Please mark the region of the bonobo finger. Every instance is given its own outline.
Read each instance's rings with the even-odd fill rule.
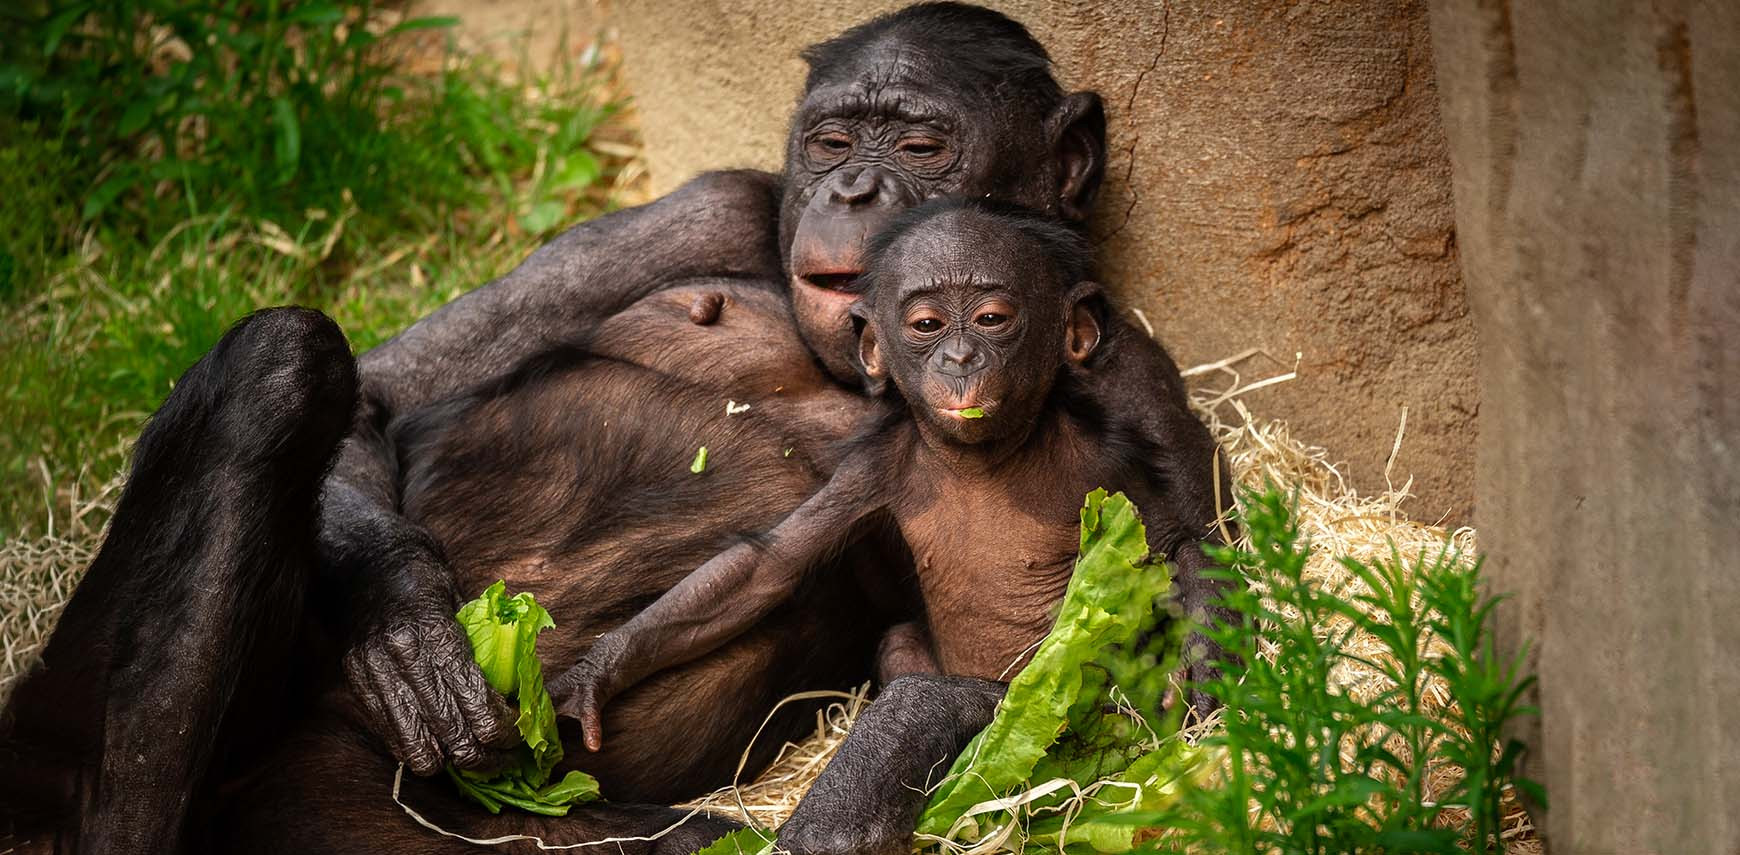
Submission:
[[[395,757],[403,757],[402,740],[386,709],[384,698],[379,694],[367,669],[365,659],[360,656],[347,656],[344,661],[344,668],[352,693],[362,704],[367,714],[370,728],[388,747],[389,752]]]
[[[433,659],[434,665],[445,677],[449,695],[455,701],[464,724],[480,743],[489,748],[506,749],[517,745],[521,738],[506,700],[489,685],[481,669],[469,654],[469,643],[460,638],[458,643],[464,646],[466,652],[455,657],[451,650]]]
[[[595,753],[602,749],[602,721],[601,712],[594,693],[589,690],[584,692],[581,707],[581,724],[584,741],[588,750]]]
[[[551,686],[552,695],[556,698],[556,708],[558,716],[575,720],[581,725],[584,744],[590,752],[596,752],[602,749],[602,730],[599,694],[594,676],[583,661],[567,671]]]
[[[478,747],[467,727],[456,700],[441,676],[438,662],[423,654],[423,646],[410,632],[390,636],[387,648],[392,658],[394,668],[415,695],[421,717],[448,754],[456,756],[462,752],[476,753]]]
[[[415,694],[402,678],[391,666],[390,660],[383,656],[379,658],[371,657],[371,678],[375,693],[380,697],[386,717],[397,740],[393,753],[416,774],[422,776],[432,775],[441,770],[442,756],[438,742],[421,718]]]

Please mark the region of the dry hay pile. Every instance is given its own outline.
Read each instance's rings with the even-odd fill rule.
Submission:
[[[47,535],[32,539],[16,538],[0,544],[0,709],[4,708],[13,688],[29,667],[34,665],[76,583],[95,554],[95,550],[114,501],[118,497],[120,482],[116,480],[94,497],[81,497],[76,491],[77,479],[64,514],[55,513],[60,509],[51,508]]]
[[[1385,471],[1386,488],[1376,495],[1362,496],[1350,486],[1324,450],[1295,439],[1284,422],[1255,418],[1241,399],[1249,391],[1293,379],[1290,371],[1247,383],[1238,370],[1263,354],[1252,351],[1185,371],[1196,386],[1221,385],[1221,390],[1199,388],[1192,402],[1227,454],[1237,482],[1258,489],[1268,483],[1297,489],[1299,526],[1313,548],[1307,576],[1329,590],[1347,591],[1361,584],[1334,560],[1340,555],[1367,562],[1390,557],[1392,547],[1404,556],[1437,553],[1447,541],[1463,555],[1474,555],[1473,529],[1450,530],[1410,520],[1401,509],[1412,481],[1394,485]],[[113,490],[83,504],[72,502],[73,516],[63,533],[31,541],[13,541],[0,548],[0,637],[6,657],[0,664],[0,705],[24,667],[33,661],[76,578],[93,553],[97,531],[92,521],[102,519]],[[776,762],[752,783],[724,788],[689,804],[772,828],[784,821],[833,755],[859,712],[869,703],[867,687],[854,694],[842,695],[817,715],[816,732],[802,742],[785,744]],[[1542,851],[1526,813],[1513,802],[1504,824],[1512,852],[1534,855]],[[1355,697],[1368,697],[1389,688],[1383,677],[1372,669],[1348,663],[1342,666],[1338,677]],[[1440,792],[1460,775],[1457,768],[1433,769],[1427,792]],[[1383,649],[1377,640],[1356,636],[1351,645],[1361,654]],[[1395,447],[1405,439],[1406,413],[1403,409]],[[1440,704],[1449,702],[1443,686],[1431,687]],[[1318,628],[1321,637],[1343,627],[1327,625]]]

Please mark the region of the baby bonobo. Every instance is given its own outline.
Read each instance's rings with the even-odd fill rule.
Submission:
[[[861,431],[828,484],[762,538],[738,544],[709,561],[627,623],[605,635],[563,679],[560,712],[581,721],[586,745],[596,751],[601,743],[600,709],[611,696],[662,669],[697,658],[730,640],[791,596],[807,571],[881,522],[892,521],[914,557],[928,637],[907,625],[884,647],[883,680],[918,670],[1006,681],[1050,629],[1054,607],[1065,591],[1079,546],[1078,513],[1086,493],[1097,487],[1126,491],[1140,508],[1159,507],[1151,454],[1120,421],[1118,401],[1097,399],[1092,370],[1106,311],[1099,287],[1090,280],[1091,251],[1083,236],[1041,215],[981,201],[944,200],[914,208],[890,224],[870,246],[865,295],[852,312],[862,325],[860,357],[873,391],[896,390],[884,415]]]

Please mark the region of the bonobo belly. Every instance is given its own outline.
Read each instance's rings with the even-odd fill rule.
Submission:
[[[950,496],[946,490],[922,512],[899,522],[914,555],[931,638],[944,673],[1007,681],[1026,663],[1054,621],[1056,606],[1067,588],[1079,541],[1074,522],[1038,517],[1022,503],[990,491],[977,495]]]
[[[819,488],[833,467],[827,449],[848,433],[870,402],[826,380],[796,334],[780,294],[738,282],[703,280],[649,297],[612,318],[586,346],[553,350],[482,391],[411,414],[390,428],[401,455],[404,513],[440,541],[462,597],[471,597],[499,578],[537,595],[557,624],[540,638],[539,653],[549,678],[574,665],[599,635],[621,624],[719,551],[773,527]],[[745,744],[774,702],[795,690],[848,685],[867,676],[878,627],[853,588],[876,561],[857,548],[816,574],[826,578],[750,632],[702,659],[662,673],[616,699],[606,711],[606,751],[592,756],[570,740],[570,760],[600,778],[614,798],[655,802],[684,798],[729,781]],[[758,743],[751,766],[764,762],[789,734],[774,732]],[[690,316],[697,299],[711,315]],[[805,714],[793,707],[784,726]]]
[[[768,530],[818,488],[824,476],[798,448],[800,438],[763,410],[727,413],[727,400],[717,393],[637,365],[575,354],[499,391],[458,402],[427,422],[413,421],[399,440],[406,457],[404,511],[440,541],[463,596],[473,595],[500,577],[514,590],[532,590],[558,623],[539,643],[543,658],[557,671],[572,664],[598,634],[614,627],[740,536]]]

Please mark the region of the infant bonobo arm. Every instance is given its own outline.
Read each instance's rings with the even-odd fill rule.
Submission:
[[[658,201],[582,223],[547,244],[513,271],[451,303],[358,359],[360,403],[351,433],[324,488],[320,537],[326,588],[348,635],[345,673],[369,713],[372,727],[396,756],[419,774],[433,774],[447,761],[464,768],[487,768],[497,746],[517,740],[506,704],[488,688],[453,615],[460,602],[438,544],[424,529],[399,514],[401,465],[387,429],[392,420],[424,405],[461,394],[553,346],[582,339],[595,324],[651,293],[699,275],[777,275],[777,179],[761,172],[705,174]]]
[[[706,562],[625,624],[600,637],[581,660],[550,685],[559,714],[580,721],[587,747],[596,752],[602,745],[601,709],[609,699],[652,673],[702,657],[745,631],[793,594],[806,572],[830,554],[848,545],[859,533],[859,523],[882,506],[870,464],[879,454],[860,450],[841,462],[830,482],[759,540],[739,543]]]

